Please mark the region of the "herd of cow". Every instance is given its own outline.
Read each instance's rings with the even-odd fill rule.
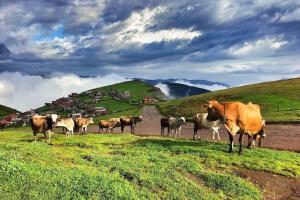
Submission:
[[[248,135],[248,147],[254,146],[257,139],[260,147],[262,138],[266,137],[266,132],[265,130],[266,126],[261,114],[259,105],[254,104],[250,102],[246,104],[239,102],[225,102],[221,103],[212,99],[202,106],[208,111],[205,113],[196,114],[193,118],[194,128],[194,140],[201,138],[198,131],[204,128],[209,128],[212,132],[214,140],[216,134],[219,141],[220,139],[219,131],[222,124],[224,124],[229,136],[230,146],[228,151],[233,152],[233,139],[236,134],[239,134],[239,141],[240,145],[239,152],[241,154],[243,150],[242,148],[243,138],[245,134]],[[89,124],[94,124],[93,118],[60,118],[57,114],[52,114],[47,116],[35,115],[31,117],[30,124],[32,128],[35,141],[37,133],[44,133],[46,139],[48,135],[49,143],[54,127],[62,127],[67,137],[74,135],[74,133],[87,133],[87,128]],[[142,116],[132,117],[125,117],[123,116],[119,118],[112,118],[108,120],[99,120],[99,132],[104,130],[113,132],[113,128],[120,127],[123,134],[124,132],[124,128],[129,125],[131,129],[131,133],[134,133],[134,130],[137,123],[143,121]],[[160,120],[161,124],[161,135],[164,136],[164,131],[166,127],[168,130],[168,137],[170,134],[175,137],[180,136],[181,126],[186,124],[186,121],[184,117],[171,117],[169,118],[163,118]]]
[[[60,116],[56,114],[52,114],[46,116],[36,115],[32,116],[29,121],[31,127],[33,132],[34,139],[36,142],[37,133],[43,133],[46,140],[48,137],[49,143],[51,140],[51,136],[53,133],[53,127],[59,127],[63,128],[67,138],[72,136],[76,133],[81,134],[87,134],[87,128],[89,124],[94,124],[93,118],[60,118]],[[99,124],[99,131],[102,130],[102,134],[105,127],[107,132],[109,128],[113,133],[113,128],[117,127],[121,127],[122,134],[124,132],[124,128],[129,125],[131,129],[131,133],[134,133],[134,129],[137,123],[142,121],[142,116],[135,117],[129,116],[131,117],[125,117],[123,116],[119,118],[112,118],[108,120],[100,120],[98,126]]]

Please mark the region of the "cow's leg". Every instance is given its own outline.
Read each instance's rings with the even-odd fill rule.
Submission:
[[[244,132],[242,131],[240,131],[239,144],[240,142],[239,154],[241,155],[243,152],[243,140]]]
[[[198,129],[196,126],[196,125],[194,125],[194,133],[193,140],[196,140],[196,137],[198,134],[197,135]]]
[[[218,137],[219,142],[220,140],[219,130],[216,130],[217,135]]]
[[[165,135],[164,134],[164,128],[165,127],[161,126],[161,136]]]
[[[248,143],[247,148],[251,148],[252,138],[249,134],[248,136]]]
[[[213,140],[215,140],[215,131],[212,129]]]
[[[33,130],[34,142],[37,142],[37,133],[34,131]]]
[[[106,128],[106,134],[108,132],[108,128]]]
[[[261,138],[260,136],[259,141],[258,143],[259,147],[261,147],[262,137]]]
[[[125,125],[121,124],[121,131],[123,135],[124,133],[124,126]]]
[[[228,132],[229,136],[229,152],[231,153],[233,150],[233,137],[230,132]]]

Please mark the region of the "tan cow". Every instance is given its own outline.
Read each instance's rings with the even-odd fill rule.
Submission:
[[[52,114],[48,116],[35,115],[31,117],[29,121],[32,129],[35,142],[36,142],[37,137],[37,133],[43,133],[45,137],[45,143],[48,136],[48,138],[49,144],[51,141],[51,136],[53,133],[52,131],[55,126],[56,121],[59,116],[55,114]]]
[[[78,132],[79,132],[80,127],[81,129],[81,133],[87,134],[87,128],[89,124],[94,124],[93,118],[77,118],[73,121],[75,121],[75,131]]]
[[[208,102],[207,108],[208,112],[207,120],[210,121],[220,120],[223,121],[228,132],[229,136],[230,143],[230,147],[229,151],[232,152],[233,148],[233,137],[238,133],[240,134],[239,141],[240,145],[239,152],[241,155],[243,150],[242,147],[243,137],[245,133],[252,137],[260,133],[263,129],[263,121],[259,106],[255,104],[250,103],[246,104],[239,102],[225,102],[221,103],[217,101],[213,100]]]
[[[106,132],[107,134],[109,128],[111,130],[111,134],[113,132],[113,128],[117,126],[118,125],[118,121],[110,119],[111,120],[100,120],[99,123],[99,133],[101,129],[102,131],[102,135],[103,133],[103,129],[106,128]]]
[[[121,128],[122,133],[124,133],[124,130],[125,126],[130,126],[131,130],[131,133],[135,133],[134,132],[135,127],[138,122],[142,122],[143,121],[142,116],[133,117],[135,116],[126,117],[122,116],[121,118],[120,116]]]

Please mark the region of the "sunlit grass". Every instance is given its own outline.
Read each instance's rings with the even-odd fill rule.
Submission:
[[[241,199],[262,199],[261,191],[246,180],[235,176],[235,172],[241,169],[261,170],[293,177],[300,177],[300,159],[297,153],[264,149],[245,150],[244,156],[240,156],[236,153],[232,154],[227,153],[227,144],[223,143],[202,141],[198,142],[182,139],[178,140],[166,138],[150,137],[145,138],[127,134],[109,134],[105,135],[93,134],[76,136],[67,140],[64,135],[55,134],[51,145],[41,142],[32,142],[32,137],[28,128],[16,129],[0,132],[0,198],[11,199],[95,199],[222,199],[226,198]]]

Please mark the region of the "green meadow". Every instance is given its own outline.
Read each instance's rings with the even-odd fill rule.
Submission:
[[[293,152],[279,151],[261,148],[257,148],[250,150],[246,149],[242,157],[236,153],[231,154],[227,153],[228,147],[226,143],[201,141],[192,141],[184,139],[177,139],[154,137],[141,137],[128,134],[99,134],[77,135],[72,138],[66,139],[64,135],[54,134],[52,144],[45,144],[42,139],[38,142],[33,142],[32,134],[29,128],[20,128],[16,129],[9,129],[0,132],[0,199],[244,199],[263,199],[263,191],[246,179],[239,178],[236,173],[244,169],[269,172],[295,178],[300,178],[300,159],[299,154]]]
[[[267,121],[278,122],[300,122],[300,78],[296,78],[294,79],[283,80],[249,85],[226,89],[200,95],[192,96],[160,103],[158,107],[163,114],[177,116],[183,115],[184,116],[191,117],[195,114],[204,111],[201,106],[204,103],[209,100],[228,101],[240,101],[245,103],[252,102],[260,105],[264,117]]]

